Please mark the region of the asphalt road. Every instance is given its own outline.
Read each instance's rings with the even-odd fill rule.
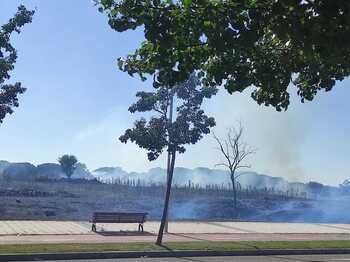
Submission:
[[[229,257],[202,257],[180,258],[150,258],[128,259],[118,259],[96,260],[72,260],[67,262],[112,262],[116,261],[125,262],[212,262],[216,261],[223,262],[343,262],[350,261],[350,255],[308,255],[304,256],[254,256],[256,257],[251,256],[237,257],[239,256]],[[53,262],[62,262],[60,261],[50,261]]]

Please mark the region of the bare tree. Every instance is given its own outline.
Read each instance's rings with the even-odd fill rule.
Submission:
[[[218,149],[224,157],[225,161],[216,165],[217,166],[223,166],[229,170],[232,184],[233,195],[234,201],[234,209],[237,213],[237,191],[238,183],[237,179],[245,173],[238,173],[239,170],[245,168],[251,168],[251,165],[243,163],[244,161],[249,155],[253,154],[257,151],[244,142],[242,142],[243,128],[240,122],[238,129],[233,128],[233,127],[228,130],[226,137],[222,139],[218,137],[213,133],[213,136],[219,146]]]

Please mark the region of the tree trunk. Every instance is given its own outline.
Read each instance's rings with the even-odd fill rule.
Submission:
[[[169,172],[169,176],[168,178],[166,192],[164,206],[160,227],[156,243],[157,245],[161,245],[162,243],[163,236],[165,225],[166,224],[168,211],[169,205],[170,196],[171,192],[171,188],[173,176],[175,161],[176,151],[173,151],[171,155],[171,163]]]
[[[171,126],[173,118],[173,103],[174,97],[172,91],[170,91],[171,93],[170,99],[169,112],[169,126]],[[169,173],[171,165],[171,153],[169,149],[168,153],[167,166],[167,179],[166,186],[167,184],[170,176]],[[166,215],[165,230],[165,232],[168,233],[168,212]]]
[[[232,186],[233,192],[234,208],[235,214],[237,214],[237,194],[236,187],[236,183],[234,175],[231,175]]]
[[[171,160],[171,153],[172,152],[168,151],[167,168],[167,175],[166,182],[165,186],[167,190],[168,184],[168,182],[170,178],[170,174]],[[168,233],[168,211],[167,211],[165,223],[165,227],[164,229],[165,233]]]

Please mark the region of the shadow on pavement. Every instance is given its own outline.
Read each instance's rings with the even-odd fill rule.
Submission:
[[[324,260],[304,259],[294,257],[278,256],[264,256],[267,257],[275,259],[278,259],[279,261],[284,260],[294,262],[292,261],[297,262],[324,262]]]
[[[205,238],[202,238],[190,236],[186,234],[169,233],[168,233],[168,235],[177,236],[177,237],[181,237],[193,240],[206,241],[211,241]]]
[[[149,232],[145,232],[131,231],[97,231],[96,234],[103,236],[155,236],[155,235]]]
[[[213,225],[219,227],[221,227],[227,229],[232,229],[243,232],[248,233],[258,233],[258,232],[250,230],[248,230],[237,227],[222,224],[214,222],[205,222],[206,224]]]
[[[188,258],[180,257],[176,257],[177,259],[185,261],[201,262],[205,262],[207,261],[196,259],[198,258]],[[174,250],[165,245],[159,245],[168,251],[171,252],[175,251]]]
[[[185,261],[201,262],[207,262],[203,260],[202,260],[195,258],[197,259],[191,258],[189,258],[177,257],[177,259]]]
[[[348,228],[341,226],[334,225],[324,224],[316,224],[319,226],[325,227],[338,229],[343,230],[350,231],[350,228]]]

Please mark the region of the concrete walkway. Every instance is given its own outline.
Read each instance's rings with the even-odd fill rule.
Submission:
[[[176,234],[350,234],[350,224],[315,224],[293,223],[276,223],[254,222],[169,222],[169,232]],[[91,224],[87,222],[59,221],[0,221],[0,236],[3,235],[94,235],[91,231]],[[137,224],[98,224],[97,228],[100,233],[109,232],[127,232],[131,233],[137,231]],[[152,234],[157,234],[160,222],[147,222],[144,226],[146,232]]]
[[[195,241],[199,240],[218,241],[232,241],[253,240],[260,241],[283,240],[350,240],[350,224],[314,224],[292,223],[265,223],[243,222],[171,222],[169,225],[169,234],[165,235],[164,241]],[[64,222],[52,221],[0,221],[0,244],[48,243],[96,243],[119,242],[137,242],[141,241],[150,242],[154,242],[158,231],[159,222],[148,222],[144,224],[145,233],[138,233],[136,224],[101,224],[97,227],[98,233],[90,232],[91,224],[87,222],[76,222],[68,221]]]

